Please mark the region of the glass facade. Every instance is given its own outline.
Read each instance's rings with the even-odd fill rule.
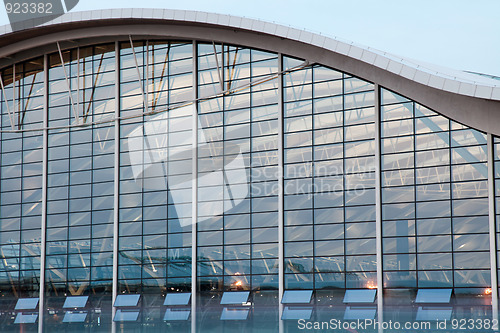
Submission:
[[[404,304],[408,305],[417,290],[428,288],[453,288],[457,308],[484,301],[485,293],[491,286],[489,242],[487,140],[485,134],[452,121],[417,103],[382,88],[381,93],[381,188],[382,202],[383,282],[388,294],[401,295],[401,297],[387,297],[387,314],[393,314]],[[405,289],[410,292],[403,295]]]
[[[136,330],[188,331],[193,328],[222,331],[236,327],[275,330],[283,324],[292,331],[297,319],[354,319],[378,316],[388,319],[411,319],[428,316],[421,304],[431,303],[436,290],[452,293],[441,313],[457,316],[465,313],[475,319],[491,317],[492,274],[490,234],[500,235],[495,204],[499,195],[500,139],[458,123],[396,93],[346,73],[284,55],[232,45],[168,40],[122,40],[98,45],[75,47],[21,62],[2,69],[0,172],[0,325],[1,331],[36,330],[41,320],[46,331],[69,331],[80,325],[87,331]],[[39,300],[34,307],[22,308],[23,299]],[[383,299],[384,313],[376,312]]]
[[[285,289],[325,289],[364,288],[368,285],[376,285],[375,206],[375,166],[374,149],[375,129],[374,88],[373,84],[321,66],[313,66],[284,75],[284,203]],[[284,57],[284,69],[299,65],[300,61]]]
[[[60,54],[48,55],[48,116],[47,122],[49,128],[68,126],[68,130],[48,129],[47,176],[47,213],[45,273],[45,283],[46,307],[53,313],[47,317],[47,330],[60,324],[58,317],[64,314],[60,310],[66,300],[66,296],[89,295],[89,307],[95,309],[87,316],[91,322],[102,321],[105,327],[110,318],[113,263],[113,196],[114,166],[114,128],[108,124],[90,125],[84,129],[71,127],[76,112],[82,123],[89,123],[114,117],[115,101],[113,94],[115,85],[114,78],[114,43],[92,47],[69,50],[62,53],[63,67]],[[102,308],[102,312],[94,311]]]

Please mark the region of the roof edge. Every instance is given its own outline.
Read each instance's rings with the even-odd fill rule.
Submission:
[[[235,16],[197,11],[162,9],[129,8],[125,9],[111,9],[74,12],[70,12],[51,21],[31,29],[32,21],[25,21],[26,29],[14,32],[9,25],[0,27],[0,39],[8,36],[15,39],[15,35],[20,33],[68,23],[92,21],[128,19],[163,20],[191,23],[209,24],[234,29],[239,29],[272,35],[311,45],[355,59],[405,78],[433,88],[461,95],[500,101],[500,82],[483,76],[471,77],[472,74],[456,71],[446,73],[431,68],[426,64],[399,57],[367,47],[363,47],[353,43],[349,43],[307,31],[259,20]]]

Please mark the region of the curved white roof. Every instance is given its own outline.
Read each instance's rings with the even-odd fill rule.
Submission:
[[[327,37],[307,31],[259,20],[227,15],[195,11],[160,9],[110,9],[78,12],[70,12],[41,26],[50,26],[65,23],[125,18],[167,20],[218,25],[224,27],[242,29],[271,35],[309,44],[353,58],[424,85],[452,93],[486,99],[500,100],[500,81],[487,76],[445,68],[397,56],[371,48]],[[12,32],[10,25],[0,26],[0,37]],[[28,20],[27,27],[31,27]]]

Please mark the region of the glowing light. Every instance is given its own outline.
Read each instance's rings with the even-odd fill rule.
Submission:
[[[377,285],[373,282],[369,281],[367,284],[367,288],[370,289],[377,289]]]
[[[485,295],[489,295],[492,294],[492,289],[490,288],[486,288],[484,292]]]
[[[235,284],[237,286],[241,286],[242,285],[242,281],[236,281]]]

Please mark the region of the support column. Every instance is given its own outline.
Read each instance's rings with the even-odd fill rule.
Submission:
[[[377,319],[379,323],[383,323],[383,288],[382,243],[382,211],[381,188],[381,133],[380,129],[381,119],[381,109],[380,88],[378,84],[374,84],[375,94],[375,172],[375,180],[376,194],[375,198],[376,218],[376,247],[377,269]],[[383,329],[379,328],[379,332],[383,332]]]
[[[43,63],[44,61],[44,98],[43,121],[43,141],[42,174],[42,195],[41,230],[40,276],[39,299],[38,332],[43,332],[45,301],[45,276],[46,240],[47,218],[47,195],[48,151],[48,89],[49,85],[48,78],[48,57],[45,53]]]
[[[116,311],[115,307],[113,305],[118,293],[118,252],[119,218],[119,156],[120,150],[119,127],[120,105],[119,101],[120,87],[119,83],[120,81],[120,53],[119,42],[115,42],[115,110],[114,133],[114,197],[113,210],[114,208],[113,217],[113,270],[112,293],[112,333],[116,333],[116,323],[113,321]]]
[[[278,168],[279,172],[278,177],[278,186],[279,190],[278,197],[278,239],[279,253],[278,251],[279,259],[279,295],[278,299],[279,305],[279,331],[280,333],[284,332],[284,322],[282,321],[283,305],[281,303],[284,291],[284,179],[284,151],[283,146],[284,142],[283,137],[283,114],[284,110],[283,103],[283,59],[282,54],[278,54],[278,73],[280,73],[278,77],[278,104],[279,102],[278,113]]]
[[[192,69],[193,81],[193,96],[194,104],[192,108],[193,111],[192,116],[192,246],[191,293],[191,331],[192,333],[196,332],[197,296],[197,223],[198,201],[197,188],[198,190],[198,101],[197,103],[198,93],[197,56],[197,45],[196,41],[193,41],[193,65]]]
[[[496,238],[495,205],[495,173],[494,169],[495,165],[494,152],[494,142],[492,134],[487,134],[487,141],[488,157],[487,161],[488,171],[488,190],[489,212],[489,233],[490,255],[491,288],[492,292],[491,294],[492,300],[492,319],[498,321],[498,290],[497,257]]]

